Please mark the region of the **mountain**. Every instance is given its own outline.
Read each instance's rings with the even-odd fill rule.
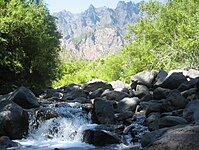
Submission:
[[[63,48],[62,51],[62,55],[68,54],[68,50],[76,59],[79,58],[86,60],[95,60],[95,59],[105,55],[118,53],[120,48],[123,46],[124,42],[125,26],[130,23],[134,23],[137,22],[142,14],[139,11],[139,3],[135,4],[136,3],[120,1],[115,9],[111,9],[106,7],[96,8],[91,4],[88,9],[81,13],[77,14],[73,14],[70,12],[65,10],[57,13],[52,14],[57,18],[57,24],[58,30],[62,35],[61,44]]]

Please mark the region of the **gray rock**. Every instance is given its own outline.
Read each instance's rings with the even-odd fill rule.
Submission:
[[[89,97],[92,99],[96,98],[101,96],[104,91],[104,89],[100,88],[96,90],[92,92],[91,92]]]
[[[130,95],[124,92],[115,91],[109,90],[105,90],[101,96],[102,97],[103,97],[109,100],[121,101],[123,98],[130,97]]]
[[[182,124],[188,124],[188,123],[184,118],[176,116],[166,116],[159,119],[159,127],[161,128],[174,126]]]
[[[188,77],[193,79],[199,77],[199,71],[194,69],[189,69],[186,75]]]
[[[144,70],[146,71],[144,71],[132,76],[131,79],[132,82],[137,82],[139,84],[145,85],[149,87],[152,87],[152,85],[158,73],[158,72],[154,70],[150,71]]]
[[[66,100],[74,100],[74,99],[82,97],[86,98],[89,96],[78,86],[69,86],[65,87],[63,95],[63,98],[61,99]]]
[[[190,101],[186,107],[183,112],[183,116],[186,120],[190,122],[194,121],[194,116],[193,116],[196,110],[197,113],[199,111],[197,111],[199,107],[199,101],[191,101],[191,103]],[[195,116],[197,120],[196,113],[195,115]]]
[[[157,75],[155,79],[154,84],[156,86],[158,86],[164,81],[168,74],[166,74],[168,73],[163,70],[160,70]]]
[[[158,85],[157,84],[155,85],[165,88],[172,89],[176,89],[180,86],[179,85],[185,82],[187,82],[187,80],[185,76],[180,72],[173,72],[173,73],[167,76],[163,82]]]
[[[162,135],[158,140],[152,143],[153,144],[146,149],[149,150],[198,150],[198,144],[199,130],[199,126],[195,126],[187,125],[189,126],[182,127],[175,129],[173,129],[169,130]]]
[[[152,100],[153,100],[153,95],[152,94],[148,94],[146,95],[139,100],[142,102],[146,102]]]
[[[144,148],[145,147],[154,142],[155,141],[169,129],[167,128],[163,128],[161,129],[160,129],[150,132],[145,133],[145,134],[141,140],[141,144]]]
[[[193,88],[186,90],[182,92],[181,91],[182,96],[186,98],[192,95],[197,93],[197,89],[196,88]]]
[[[157,100],[165,99],[168,95],[171,90],[169,89],[159,87],[157,88],[153,91],[153,98]]]
[[[21,87],[12,93],[8,98],[10,100],[14,102],[23,108],[34,108],[39,107],[39,104],[37,99],[33,93],[27,88],[22,86],[23,87]]]
[[[146,118],[144,122],[148,127],[150,131],[153,131],[159,129],[159,123],[160,113],[150,113],[148,117]]]
[[[86,83],[82,85],[82,89],[89,92],[92,92],[100,88],[104,89],[102,90],[110,89],[108,90],[113,90],[113,88],[111,84],[102,80],[101,80],[96,79],[89,81]]]
[[[118,81],[113,81],[109,83],[112,85],[112,86],[114,90],[128,88],[130,88],[130,86],[125,83],[125,82],[117,80]]]
[[[117,121],[116,120],[114,113],[113,104],[109,101],[105,99],[100,98],[96,98],[94,101],[94,107],[92,113],[91,120],[92,118],[93,123],[108,124],[113,124]]]
[[[3,150],[11,149],[19,147],[19,143],[13,142],[10,138],[6,136],[2,136],[1,138],[0,136],[0,149]]]
[[[137,85],[136,88],[137,89],[133,92],[135,96],[141,98],[145,96],[146,95],[151,94],[149,92],[149,88],[148,90],[147,86],[143,85]]]
[[[132,117],[133,117],[134,113],[131,111],[126,111],[124,112],[123,112],[116,114],[116,117],[118,121],[126,121],[124,120]]]
[[[0,101],[0,136],[8,136],[12,139],[19,139],[23,137],[23,136],[27,134],[28,130],[28,114],[18,105],[12,101],[5,100],[1,100],[3,101]]]
[[[125,98],[120,101],[117,105],[116,107],[117,107],[116,111],[118,112],[122,112],[129,111],[135,112],[135,110],[137,106],[139,103],[139,98],[135,97],[131,98]]]
[[[160,102],[156,102],[152,101],[154,102],[149,101],[148,103],[147,101],[148,105],[146,109],[146,115],[147,115],[153,112],[160,112],[161,114],[162,110],[162,103]]]
[[[93,130],[87,129],[89,130],[85,130],[83,133],[83,142],[90,144],[92,144],[96,146],[105,146],[111,144],[118,144],[120,143],[120,139],[116,136],[110,133],[110,132],[99,130]]]

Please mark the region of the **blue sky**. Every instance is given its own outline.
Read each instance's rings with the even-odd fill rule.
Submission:
[[[45,3],[47,3],[47,7],[49,8],[50,12],[57,12],[65,9],[65,10],[69,11],[73,13],[77,13],[81,12],[85,10],[89,7],[90,4],[93,4],[96,8],[106,6],[110,8],[115,8],[117,4],[120,0],[45,0]],[[122,0],[127,2],[131,1],[136,3],[142,1],[140,0]]]

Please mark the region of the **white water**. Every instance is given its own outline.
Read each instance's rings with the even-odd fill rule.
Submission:
[[[40,122],[38,128],[36,128],[36,120],[34,116],[32,114],[31,116],[29,128],[29,132],[27,138],[25,138],[21,140],[15,140],[23,146],[19,148],[21,149],[28,150],[52,150],[55,148],[60,148],[58,149],[67,148],[83,148],[88,149],[93,147],[94,146],[81,142],[82,136],[82,132],[86,129],[91,128],[96,125],[94,125],[88,124],[90,123],[90,119],[88,118],[88,114],[81,112],[83,111],[79,108],[72,108],[68,107],[66,108],[63,107],[59,108],[52,108],[55,110],[59,113],[61,117],[55,118]]]

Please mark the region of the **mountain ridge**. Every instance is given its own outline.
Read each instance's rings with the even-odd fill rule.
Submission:
[[[80,13],[74,14],[68,11],[64,10],[53,14],[57,19],[57,24],[58,30],[63,36],[61,40],[62,52],[62,56],[67,51],[72,55],[77,59],[94,60],[102,56],[106,56],[106,55],[119,53],[119,49],[124,45],[124,36],[125,32],[124,27],[128,24],[137,22],[142,15],[139,10],[139,3],[132,3],[130,0],[129,2],[119,1],[115,9],[109,8],[105,6],[104,7],[96,8],[91,4],[88,9]]]

